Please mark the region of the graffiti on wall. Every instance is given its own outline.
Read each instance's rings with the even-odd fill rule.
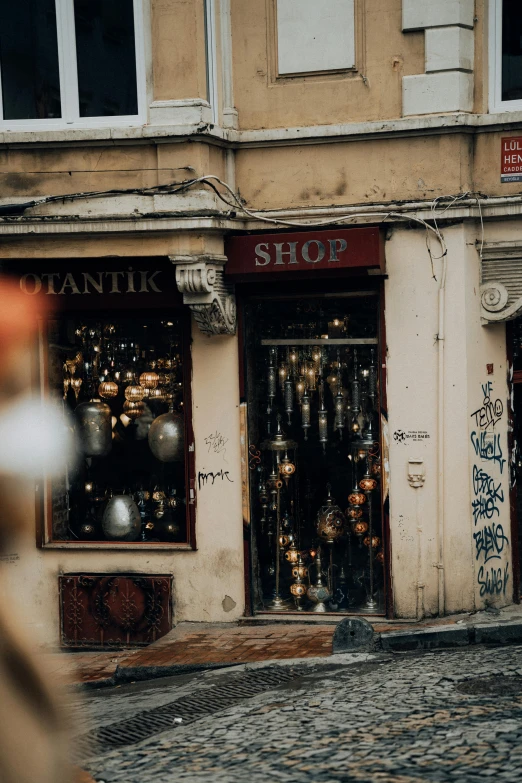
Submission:
[[[219,463],[224,462],[228,464],[227,453],[227,445],[230,439],[216,429],[204,438],[205,448],[201,451],[211,456],[207,458]],[[198,471],[197,481],[198,491],[208,487],[216,487],[234,482],[230,475],[230,471],[218,466],[212,470],[208,470],[206,466],[202,466],[202,470]]]
[[[501,433],[494,429],[502,420],[504,415],[504,406],[502,401],[493,394],[493,382],[481,383],[482,403],[471,415],[473,426],[470,436],[474,457],[474,463],[472,469],[472,511],[474,526],[473,536],[475,560],[478,566],[477,581],[481,597],[506,595],[509,578],[509,562],[505,562],[509,547],[509,540],[501,520],[501,513],[507,498],[507,492],[504,486],[506,475],[504,470],[507,459],[502,448]]]

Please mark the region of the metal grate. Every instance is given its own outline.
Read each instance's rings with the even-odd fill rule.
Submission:
[[[185,725],[235,705],[239,702],[275,688],[299,676],[300,672],[294,668],[268,667],[263,669],[247,672],[220,686],[197,691],[194,695],[184,697],[153,709],[139,712],[129,719],[105,726],[77,737],[75,744],[76,755],[81,758],[106,752],[112,749],[137,743],[159,733],[175,728],[180,724],[175,720],[181,718],[181,725]]]
[[[505,675],[489,677],[478,677],[469,679],[458,683],[454,688],[459,692],[468,695],[492,696],[497,697],[507,697],[520,696],[522,692],[522,677],[518,675]]]

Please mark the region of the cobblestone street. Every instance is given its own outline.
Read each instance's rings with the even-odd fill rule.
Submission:
[[[286,664],[294,667],[295,677],[284,684],[186,725],[182,724],[140,742],[83,761],[83,765],[97,781],[108,783],[161,783],[168,781],[292,781],[378,781],[400,783],[459,780],[474,781],[490,778],[515,782],[522,771],[522,646],[395,655],[367,655],[336,657],[320,662]],[[78,700],[74,706],[80,734],[122,720],[207,689],[209,698],[224,684],[233,689],[235,679],[244,674],[244,667],[92,692],[85,703]],[[263,676],[263,666],[249,670]]]

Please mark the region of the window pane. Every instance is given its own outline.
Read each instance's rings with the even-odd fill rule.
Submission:
[[[519,0],[503,0],[502,25],[502,100],[505,101],[522,99],[522,11]]]
[[[183,323],[169,312],[169,320],[149,317],[74,317],[51,320],[48,326],[49,352],[49,384],[52,395],[62,399],[76,430],[79,457],[62,478],[52,481],[51,502],[53,540],[139,541],[152,542],[187,542],[187,526],[183,368]]]
[[[16,0],[16,2],[3,2],[0,17],[0,60],[1,66],[4,120],[60,118],[61,111],[55,0]]]
[[[133,0],[74,0],[79,96],[79,112],[81,117],[91,117],[133,115],[138,114],[133,9]]]

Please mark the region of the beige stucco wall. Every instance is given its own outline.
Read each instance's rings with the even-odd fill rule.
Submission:
[[[157,139],[134,139],[88,142],[65,131],[61,142],[12,144],[6,138],[0,148],[0,188],[3,199],[121,188],[144,188],[206,174],[232,178],[250,208],[281,209],[378,204],[403,200],[418,201],[471,191],[495,197],[520,193],[520,183],[500,184],[500,145],[502,136],[520,134],[518,130],[477,131],[473,129],[418,131],[371,136],[371,128],[359,128],[361,138],[275,147],[269,140],[250,146],[234,141],[234,152],[227,153],[227,142],[169,137],[167,127]],[[34,621],[49,644],[58,641],[58,572],[136,570],[175,574],[175,619],[226,621],[235,619],[243,613],[243,560],[236,337],[205,338],[193,328],[194,423],[197,471],[228,470],[232,482],[207,485],[197,495],[197,552],[36,551],[33,541],[5,566],[10,592],[34,610]],[[472,610],[487,601],[509,603],[513,584],[503,585],[511,546],[495,533],[501,556],[487,563],[477,535],[494,522],[510,540],[507,467],[494,460],[477,460],[471,433],[480,431],[472,414],[483,405],[482,386],[491,381],[493,398],[504,401],[503,414],[491,427],[503,454],[507,453],[507,402],[505,326],[483,327],[479,315],[479,263],[475,243],[480,228],[472,223],[443,229],[449,248],[446,308],[444,411],[445,610]],[[390,493],[392,572],[396,615],[406,617],[438,611],[437,482],[437,282],[433,278],[423,230],[394,226],[387,243],[386,320],[391,483]],[[235,101],[241,130],[400,119],[402,112],[402,76],[424,73],[424,32],[401,33],[401,0],[359,0],[357,4],[357,72],[277,79],[274,70],[273,0],[232,1],[233,74]],[[207,214],[211,205],[199,191],[179,202],[141,201],[136,196],[54,204],[31,213],[99,217],[99,223],[83,231],[74,216],[69,228],[47,222],[44,237],[31,235],[31,226],[18,219],[19,235],[2,237],[1,258],[72,258],[110,256],[160,256],[223,251],[222,230],[157,230],[152,216],[149,231],[117,230],[101,221],[114,215]],[[152,98],[159,102],[207,97],[203,3],[198,0],[152,0]],[[474,111],[487,110],[486,0],[476,0]],[[474,480],[473,466],[491,476],[505,500],[496,502],[490,519],[472,515],[488,484]],[[486,224],[486,241],[521,240],[519,222]],[[423,488],[412,490],[407,481],[408,458],[422,458],[427,476]],[[226,459],[209,452],[204,437],[218,430],[228,439]],[[492,567],[503,570],[501,591],[488,592],[487,575]],[[392,436],[398,431],[430,436],[401,442]],[[222,603],[227,594],[236,605],[226,613]],[[220,45],[217,25],[218,83]],[[493,374],[487,375],[486,364],[493,364]]]
[[[390,516],[393,586],[395,610],[400,616],[415,617],[417,613],[417,582],[425,584],[424,593],[425,611],[435,613],[437,609],[437,575],[431,564],[437,560],[435,535],[436,527],[437,465],[436,460],[437,426],[437,390],[436,383],[437,361],[435,339],[437,328],[437,284],[432,278],[429,258],[426,251],[424,230],[408,231],[396,228],[386,246],[387,269],[389,276],[385,286],[385,312],[387,351],[387,394],[390,440]],[[412,489],[407,482],[408,458],[423,458],[426,477],[424,488]],[[426,433],[430,438],[402,443],[393,436],[400,431]]]
[[[12,553],[20,558],[2,564],[3,576],[0,591],[6,601],[15,601],[43,644],[54,645],[59,644],[58,574],[70,572],[128,572],[174,574],[174,618],[176,623],[183,620],[223,622],[236,620],[244,611],[242,506],[241,483],[237,338],[228,336],[207,338],[193,324],[193,418],[195,438],[196,472],[229,471],[229,479],[209,483],[197,493],[197,551],[133,551],[124,548],[120,551],[86,550],[67,551],[34,548],[34,537],[24,544],[13,544]],[[210,453],[204,439],[218,430],[227,440],[226,451],[219,454]]]
[[[174,573],[175,620],[228,621],[237,619],[244,612],[243,551],[237,337],[205,337],[193,326],[193,406],[197,473],[228,471],[228,478],[200,487],[197,499],[197,552],[148,551],[79,551],[16,549],[21,558],[5,565],[10,593],[33,610],[33,622],[46,644],[58,642],[57,573],[78,571]],[[477,457],[472,433],[480,431],[475,412],[483,405],[482,384],[493,383],[492,398],[502,400],[503,413],[491,428],[503,455],[507,457],[507,400],[505,326],[484,327],[479,320],[479,260],[475,240],[480,237],[480,225],[471,223],[443,228],[448,250],[445,317],[444,448],[444,575],[446,612],[469,611],[489,603],[511,603],[512,587],[507,462],[500,473],[500,462]],[[435,281],[426,247],[424,230],[398,227],[391,229],[386,246],[388,280],[384,283],[387,350],[387,386],[390,444],[390,515],[394,611],[399,618],[438,613],[437,483],[438,423],[437,315],[440,260],[434,259]],[[407,481],[409,459],[422,459],[426,477],[423,488],[413,489]],[[520,234],[518,223],[486,226],[486,239],[510,239]],[[217,431],[227,440],[225,453],[214,454],[204,439]],[[488,500],[488,484],[483,473],[492,477],[498,498],[483,515],[480,503]],[[492,535],[499,557],[487,562],[483,542]],[[436,242],[432,242],[433,256],[440,255]],[[486,364],[493,364],[493,373],[488,376]],[[478,484],[474,464],[482,472]],[[401,430],[407,439],[393,437]]]
[[[221,174],[223,169],[219,159],[224,153],[201,143],[168,143],[157,145],[149,141],[142,143],[115,144],[108,142],[70,146],[57,144],[44,146],[28,144],[12,148],[5,145],[0,151],[0,185],[2,198],[43,196],[131,188],[145,188],[178,182],[207,173]],[[69,211],[73,214],[78,206],[76,202]],[[97,208],[94,201],[93,212]]]
[[[45,145],[0,146],[0,183],[2,198],[30,199],[34,197],[119,189],[144,188],[173,183],[208,174],[233,182],[250,208],[274,209],[294,207],[365,204],[406,200],[417,201],[470,191],[491,196],[513,195],[520,192],[520,183],[500,183],[501,138],[521,134],[516,131],[435,133],[427,135],[379,137],[287,146],[266,145],[256,147],[238,146],[234,154],[235,170],[226,169],[226,149],[203,141],[108,143],[65,145],[56,144]],[[150,205],[139,204],[138,197],[115,196],[84,201],[57,202],[27,213],[27,217],[43,214],[150,214]],[[199,192],[210,198],[210,189],[198,185]],[[158,204],[152,207],[159,214],[170,209]],[[186,198],[193,198],[197,191],[192,189]],[[184,208],[181,203],[169,208],[173,210]],[[219,207],[225,211],[227,206],[220,202]]]
[[[176,100],[200,98],[206,100],[207,94],[204,4],[196,0],[151,0],[151,24],[153,87],[153,100]]]
[[[275,51],[276,43],[273,8],[275,0],[232,3],[232,27],[235,101],[241,128],[287,127],[401,117],[402,103],[402,75],[424,71],[424,33],[401,34],[401,0],[360,0],[356,4],[356,54],[357,72],[326,75],[313,75],[280,79],[275,76]]]
[[[482,384],[492,383],[491,400],[501,399],[503,414],[487,429],[507,461],[507,408],[508,396],[505,337],[505,325],[483,326],[480,321],[479,258],[475,243],[480,230],[474,223],[443,229],[448,248],[445,314],[444,371],[444,575],[446,612],[469,611],[487,604],[504,605],[512,601],[508,462],[500,472],[500,461],[477,455],[474,444],[486,427],[477,425],[475,412],[483,406]],[[396,615],[415,617],[422,607],[427,614],[438,613],[438,527],[437,523],[438,479],[438,291],[441,261],[435,262],[436,282],[433,278],[423,230],[395,229],[387,245],[386,320],[391,489],[390,493],[392,572]],[[408,459],[423,459],[426,478],[423,488],[413,489],[407,481]],[[405,442],[393,437],[399,430],[407,434]],[[488,375],[487,364],[493,364],[493,373]]]
[[[268,149],[240,149],[236,154],[236,179],[242,194],[249,205],[262,209],[272,209],[315,205],[319,206],[385,202],[406,199],[430,199],[450,193],[457,193],[471,189],[471,138],[455,134],[409,138],[373,139],[317,145],[284,147]],[[441,166],[441,161],[451,161],[451,165]]]

